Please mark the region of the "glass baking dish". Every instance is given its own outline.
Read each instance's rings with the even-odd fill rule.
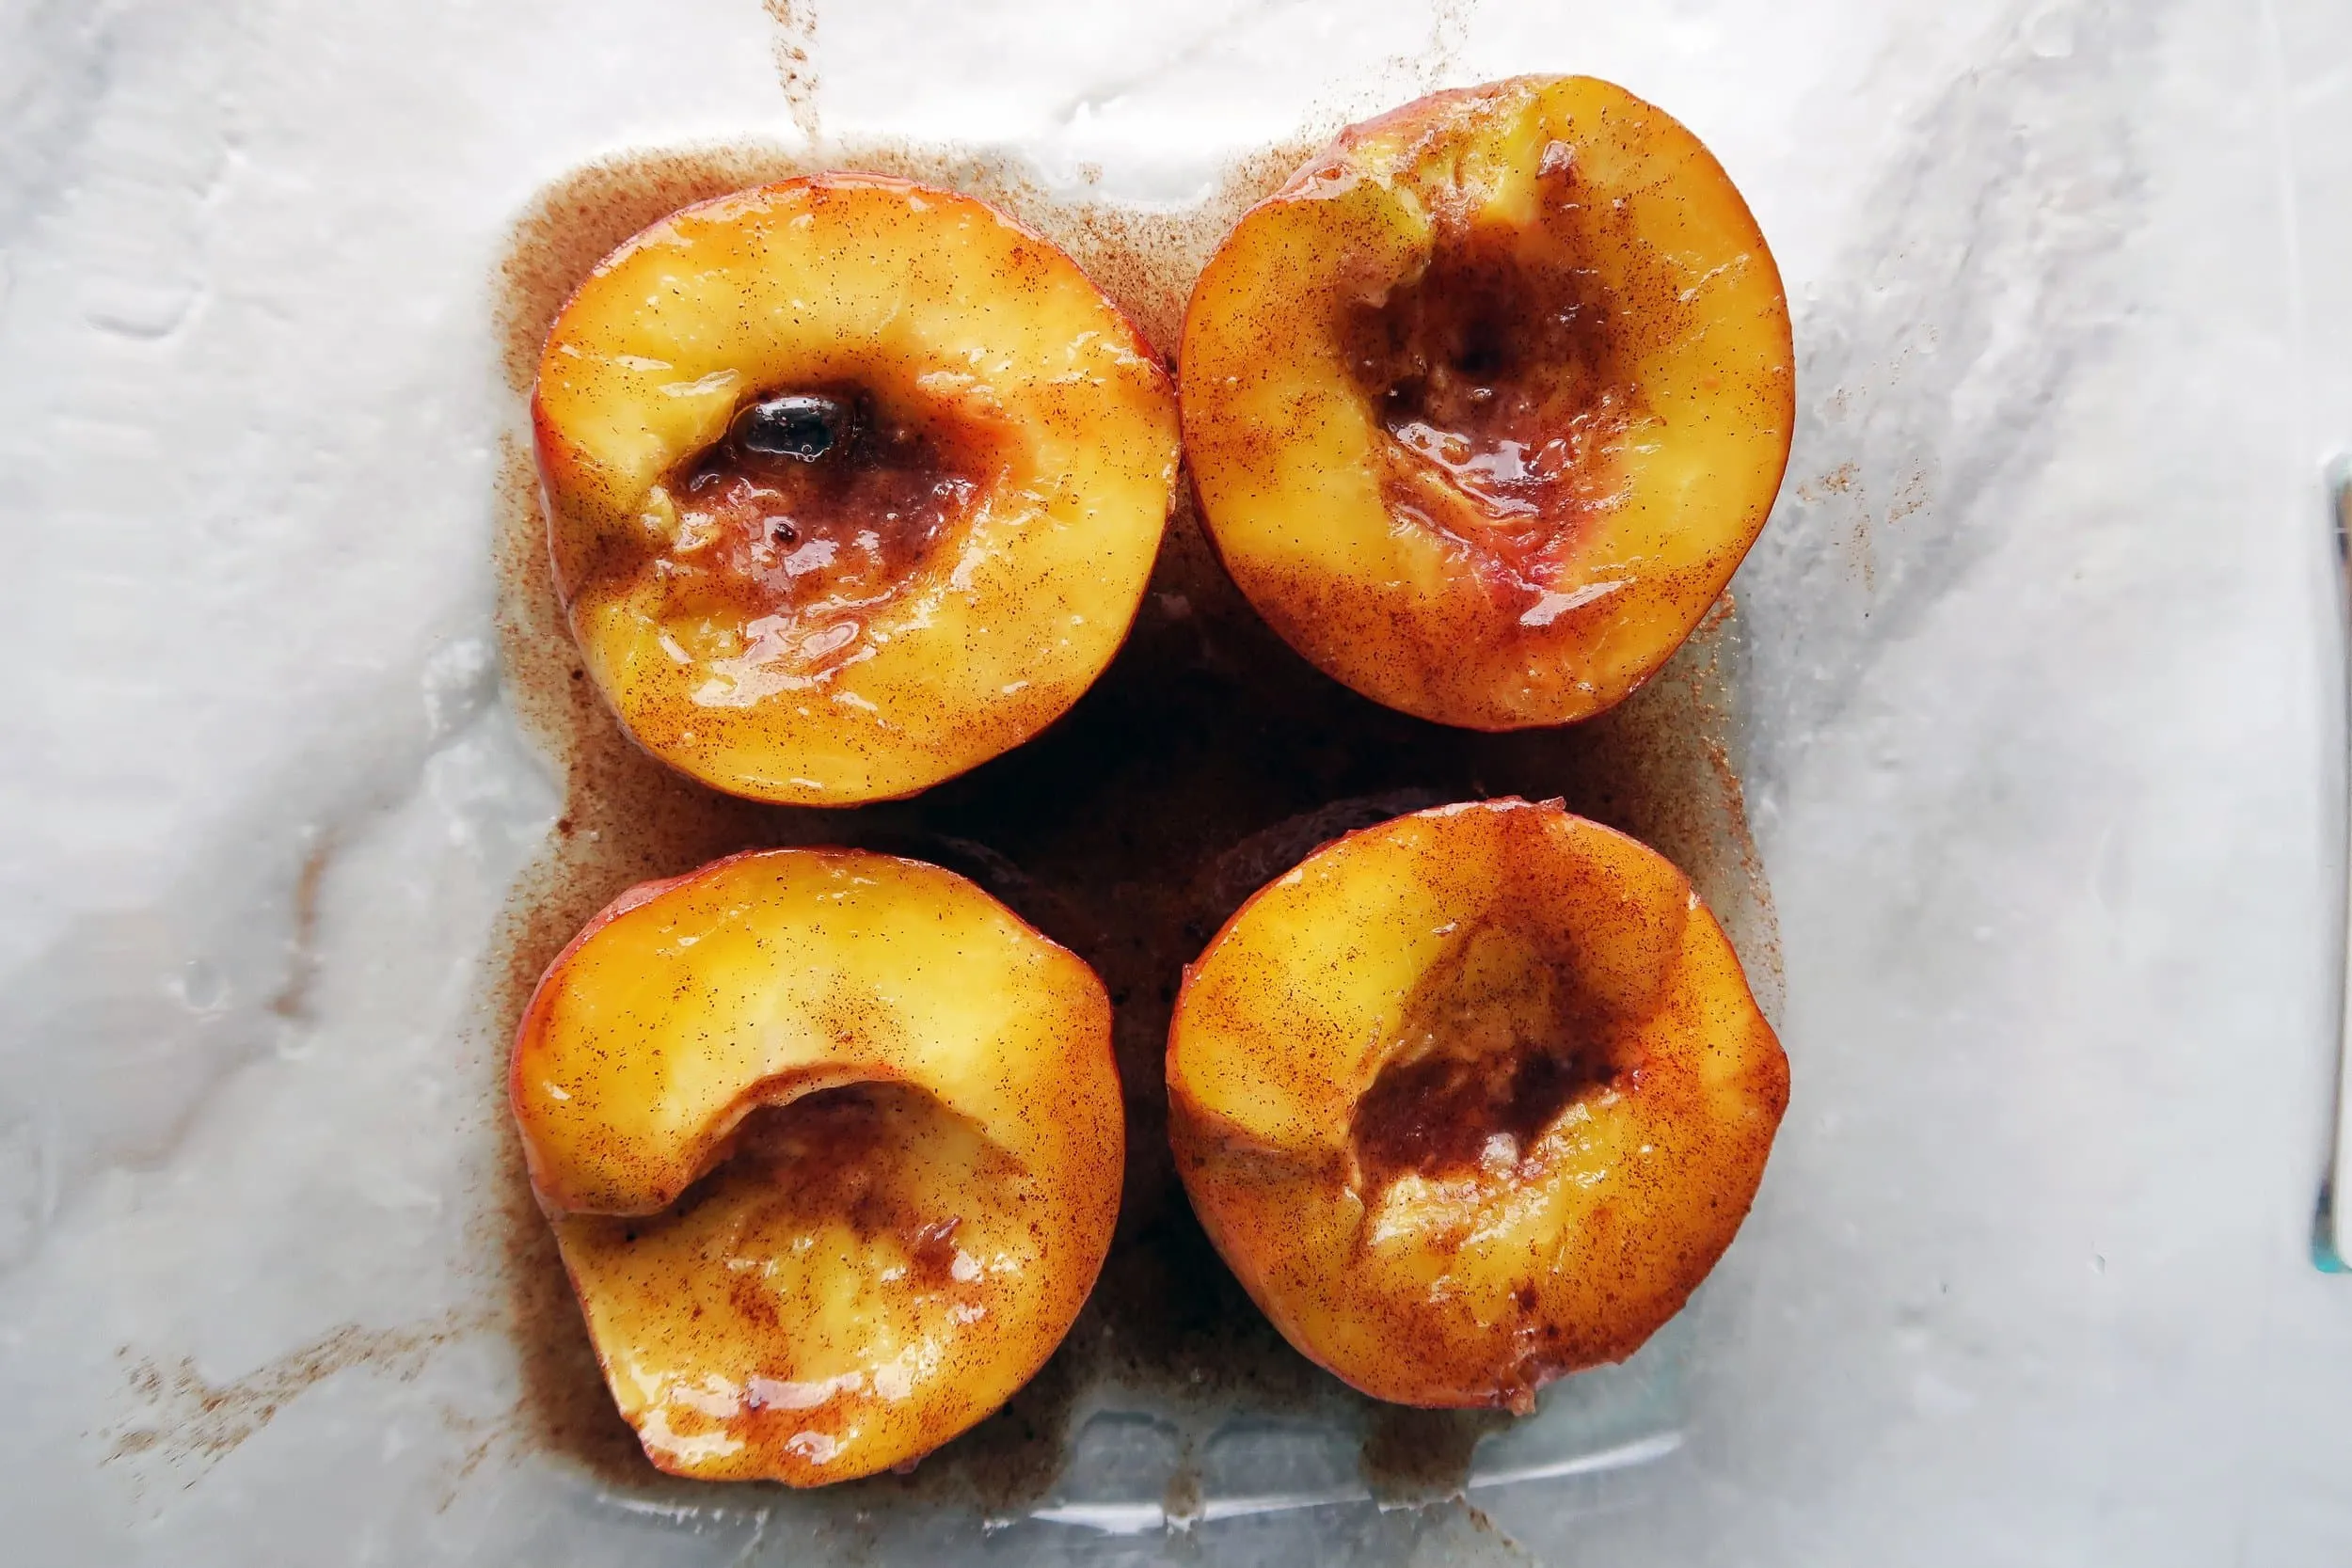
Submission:
[[[2326,1260],[2343,937],[2343,650],[2322,470],[2352,431],[2352,18],[2324,2],[1973,5],[1232,4],[1152,17],[1082,5],[514,4],[492,7],[23,7],[0,18],[11,147],[0,166],[0,390],[12,544],[0,1141],[0,1506],[31,1556],[71,1562],[1445,1561],[2343,1561],[2352,1557],[2352,1312]],[[1172,547],[1110,694],[1018,772],[929,807],[840,821],[739,812],[647,770],[566,691],[544,619],[516,367],[568,279],[646,216],[781,169],[840,164],[914,170],[1004,201],[1065,242],[1162,341],[1217,226],[1339,123],[1432,88],[1525,70],[1592,71],[1667,106],[1718,151],[1774,244],[1798,326],[1800,429],[1780,507],[1718,616],[1626,709],[1559,737],[1457,744],[1336,711],[1309,767],[1313,686],[1219,603],[1213,566]],[[617,885],[741,844],[849,836],[927,854],[1100,942],[1136,910],[1194,924],[1329,832],[1439,798],[1555,793],[1667,848],[1724,914],[1791,1054],[1795,1095],[1755,1214],[1694,1304],[1629,1362],[1560,1382],[1519,1421],[1376,1408],[1289,1355],[1166,1201],[1053,1366],[1008,1412],[915,1469],[818,1494],[667,1482],[618,1438],[516,1168],[498,1084],[516,998],[556,940]],[[1050,792],[1179,698],[1284,765],[1189,825],[1184,875],[1000,808],[1014,784]]]

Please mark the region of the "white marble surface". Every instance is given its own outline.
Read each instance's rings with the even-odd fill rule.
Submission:
[[[806,1522],[767,1500],[684,1520],[626,1511],[520,1443],[478,1208],[494,1139],[472,965],[555,800],[498,694],[486,567],[492,454],[506,407],[491,371],[489,269],[514,215],[540,184],[600,151],[707,135],[894,135],[993,144],[1130,200],[1184,200],[1238,151],[1441,85],[1535,68],[1609,74],[1672,109],[1717,148],[1776,245],[1798,319],[1803,416],[1788,492],[1741,582],[1755,634],[1751,798],[1783,925],[1795,1100],[1756,1214],[1697,1310],[1683,1445],[1668,1466],[1481,1493],[1490,1529],[1454,1506],[1052,1545],[1109,1560],[1269,1560],[1305,1549],[1427,1562],[2341,1564],[2352,1560],[2352,1282],[2312,1268],[2312,1209],[2331,1148],[2343,734],[2317,474],[2352,431],[2352,15],[2336,0],[1892,5],[1874,0],[1113,5],[818,1],[803,101],[779,85],[780,24],[755,0],[0,1],[0,1503],[12,1561],[68,1564],[803,1561],[823,1544],[915,1560],[1048,1553],[947,1523]]]

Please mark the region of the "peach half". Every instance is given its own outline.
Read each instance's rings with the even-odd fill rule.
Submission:
[[[1680,1307],[1731,1242],[1755,1196],[1788,1094],[1788,1065],[1723,931],[1673,864],[1630,838],[1547,804],[1507,800],[1417,812],[1331,843],[1250,898],[1185,973],[1166,1059],[1173,1145],[1180,1173],[1209,1236],[1252,1297],[1296,1349],[1366,1394],[1410,1405],[1532,1408],[1535,1389],[1560,1374],[1629,1355]]]
[[[680,1475],[819,1485],[914,1461],[992,1413],[1043,1364],[1076,1315],[1105,1257],[1119,1203],[1124,1132],[1106,994],[1091,971],[963,879],[924,863],[850,850],[785,849],[743,854],[623,894],[555,959],[528,1006],[512,1055],[510,1093],[534,1190],[549,1216],[612,1394],[657,1467]]]
[[[1781,282],[1763,236],[1723,168],[1683,125],[1619,87],[1590,78],[1525,77],[1428,97],[1351,129],[1239,221],[1196,281],[1179,356],[1184,442],[1205,522],[1228,571],[1260,613],[1304,657],[1364,695],[1425,720],[1489,731],[1554,724],[1587,717],[1626,697],[1673,653],[1721,593],[1765,522],[1782,479],[1794,422],[1792,338]]]
[[[976,198],[877,176],[826,173],[690,206],[641,233],[602,261],[556,319],[540,361],[532,411],[558,589],[587,670],[629,733],[656,756],[719,789],[777,802],[835,806],[913,794],[1020,744],[1066,710],[1107,665],[1131,623],[1165,527],[1179,457],[1174,395],[1164,370],[1128,320],[1057,247]]]

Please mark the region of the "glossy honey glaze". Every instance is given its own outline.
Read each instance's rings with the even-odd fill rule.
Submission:
[[[1563,730],[1486,735],[1441,728],[1375,705],[1312,670],[1262,624],[1216,565],[1188,500],[1180,502],[1133,633],[1113,666],[1072,712],[1029,744],[909,800],[833,812],[764,806],[714,794],[631,747],[584,676],[554,594],[523,409],[545,329],[569,291],[613,245],[686,203],[809,169],[777,151],[737,149],[635,156],[582,169],[546,189],[518,226],[501,274],[500,322],[513,417],[499,489],[500,615],[510,700],[559,774],[564,804],[553,836],[516,890],[493,970],[488,1022],[509,1034],[542,969],[587,919],[620,889],[752,846],[834,842],[912,855],[968,875],[1098,971],[1117,1006],[1116,1039],[1128,1118],[1128,1164],[1117,1238],[1098,1287],[1060,1351],[1005,1410],[901,1476],[883,1475],[818,1494],[818,1505],[869,1509],[920,1497],[1011,1510],[1053,1481],[1073,1402],[1106,1383],[1208,1410],[1314,1411],[1363,1426],[1365,1473],[1375,1488],[1422,1490],[1457,1480],[1484,1415],[1375,1408],[1295,1354],[1263,1319],[1211,1249],[1184,1200],[1168,1151],[1162,1053],[1181,969],[1255,888],[1338,834],[1432,802],[1505,794],[1550,799],[1644,839],[1681,865],[1730,931],[1768,1012],[1778,1011],[1776,931],[1733,759],[1740,638],[1726,602],[1644,691],[1599,719]],[[1192,277],[1236,215],[1296,167],[1304,150],[1281,150],[1235,171],[1223,192],[1188,212],[1146,214],[1047,197],[1003,168],[956,155],[875,148],[840,150],[827,166],[871,169],[960,189],[997,203],[1065,248],[1170,356]],[[717,1504],[727,1489],[658,1476],[612,1408],[516,1148],[490,1219],[504,1249],[532,1438],[629,1494]]]

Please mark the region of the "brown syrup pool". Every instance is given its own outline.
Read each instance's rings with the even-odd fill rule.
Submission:
[[[686,203],[818,166],[758,148],[644,155],[590,166],[546,189],[518,227],[501,275],[500,323],[512,414],[498,494],[499,615],[508,691],[521,720],[559,769],[565,804],[554,837],[516,889],[493,962],[487,1021],[508,1038],[538,974],[585,920],[624,887],[749,847],[823,842],[913,854],[970,876],[1095,967],[1112,994],[1130,1130],[1119,1232],[1099,1285],[1060,1351],[1008,1408],[903,1476],[881,1476],[829,1491],[859,1511],[923,1498],[1006,1512],[1041,1494],[1057,1473],[1072,1408],[1106,1383],[1201,1410],[1325,1412],[1362,1426],[1364,1472],[1376,1491],[1424,1494],[1459,1484],[1475,1436],[1500,1417],[1375,1407],[1293,1353],[1246,1298],[1203,1237],[1177,1183],[1165,1135],[1164,1037],[1180,972],[1246,895],[1331,836],[1428,803],[1501,795],[1550,798],[1652,844],[1683,867],[1729,930],[1768,1013],[1778,1013],[1776,927],[1732,759],[1740,632],[1727,601],[1649,686],[1612,713],[1565,730],[1494,736],[1444,729],[1380,708],[1317,673],[1265,628],[1217,568],[1187,499],[1179,504],[1131,639],[1104,677],[1064,719],[1026,746],[911,800],[836,813],[762,806],[720,796],[666,769],[628,743],[582,674],[555,598],[523,412],[544,331],[571,288],[617,242]],[[1192,277],[1240,210],[1281,182],[1306,150],[1280,150],[1237,171],[1221,195],[1184,214],[1141,214],[1050,198],[1001,168],[968,157],[871,147],[840,150],[820,166],[867,168],[958,188],[998,203],[1066,248],[1170,356]],[[686,1505],[741,1502],[743,1488],[664,1479],[650,1468],[607,1397],[552,1243],[510,1137],[493,1220],[505,1256],[531,1439],[622,1492]]]

